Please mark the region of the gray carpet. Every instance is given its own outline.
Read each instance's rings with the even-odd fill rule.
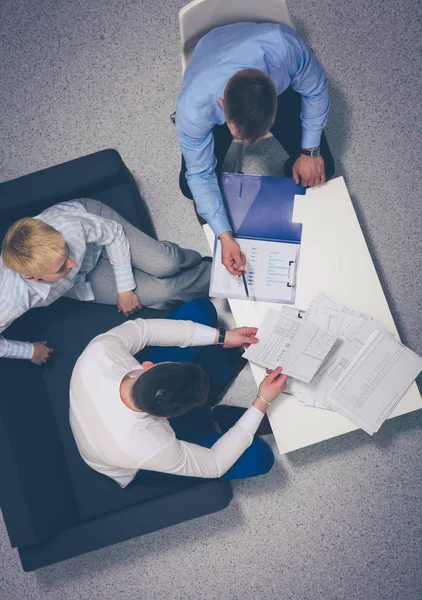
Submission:
[[[234,484],[235,499],[225,511],[77,558],[31,574],[23,574],[16,552],[10,548],[4,524],[0,523],[0,598],[5,600],[114,599],[171,599],[418,600],[422,597],[422,435],[421,411],[388,422],[373,439],[359,431],[280,457],[268,476]],[[168,117],[174,108],[181,79],[178,43],[177,12],[183,3],[176,0],[100,0],[92,3],[81,0],[3,0],[0,15],[1,122],[0,179],[5,180],[107,147],[117,148],[138,182],[160,236],[209,252],[191,207],[178,191],[177,180],[180,159],[175,130]],[[412,0],[375,2],[336,0],[291,0],[290,9],[295,24],[325,66],[331,84],[332,108],[326,133],[337,161],[337,174],[344,175],[373,258],[404,343],[422,355],[421,243],[420,157],[421,119],[420,48],[422,20],[419,3]],[[244,172],[281,175],[284,154],[273,139],[247,149]],[[249,404],[255,389],[250,372],[245,371],[226,401]],[[223,303],[223,319],[231,321]]]

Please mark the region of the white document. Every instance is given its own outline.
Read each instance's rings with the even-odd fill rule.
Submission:
[[[308,323],[304,323],[302,319],[272,310],[269,310],[257,334],[260,341],[252,346],[244,353],[244,357],[258,364],[273,369],[279,366],[283,366],[283,373],[300,380],[310,382],[337,341],[336,336]]]
[[[377,431],[382,424],[388,417],[412,383],[422,369],[422,358],[417,355],[398,341],[387,331],[374,331],[357,356],[338,380],[327,399],[328,403],[335,409],[371,435]]]
[[[337,334],[340,338],[344,336],[345,332],[362,317],[366,319],[371,319],[362,313],[355,311],[336,302],[323,293],[319,293],[312,301],[304,317],[305,321],[308,321],[333,333]]]
[[[299,251],[299,244],[237,238],[242,251],[246,257],[246,277],[250,300],[286,303],[293,303],[295,295],[295,283],[294,278],[296,270]],[[221,242],[217,240],[214,256],[211,278],[210,297],[217,297],[243,299],[247,299],[242,277],[231,275],[221,263]]]
[[[276,310],[270,309],[266,314],[264,319],[259,328],[257,335],[259,342],[250,346],[242,356],[262,366],[273,369],[280,365],[285,353],[289,347],[303,320]]]
[[[376,322],[368,316],[338,304],[323,294],[318,294],[311,303],[304,317],[305,321],[326,328],[337,335],[340,341],[335,347],[309,385],[302,384],[298,381],[292,382],[292,393],[307,406],[330,409],[326,399],[336,383],[346,371],[372,333],[381,328]]]

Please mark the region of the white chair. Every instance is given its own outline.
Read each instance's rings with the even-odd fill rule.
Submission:
[[[179,21],[181,52],[182,76],[190,61],[197,42],[207,33],[216,27],[241,22],[264,22],[283,23],[294,29],[287,5],[287,0],[194,0],[179,10]],[[238,150],[235,163],[235,172],[240,172],[243,158],[243,144],[238,143]],[[269,131],[265,138],[273,137]]]
[[[287,5],[287,0],[194,0],[179,10],[179,22],[181,49],[182,75],[189,63],[197,42],[207,33],[216,27],[246,21],[261,23],[265,22],[282,23],[294,29]]]

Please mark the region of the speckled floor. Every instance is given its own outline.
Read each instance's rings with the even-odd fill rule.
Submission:
[[[279,458],[268,476],[234,484],[235,499],[225,511],[24,575],[15,551],[10,548],[4,524],[0,521],[0,598],[4,600],[115,599],[230,600],[419,600],[422,596],[422,435],[421,411],[388,422],[373,439],[358,431]],[[55,0],[3,0],[0,15],[0,107],[1,123],[0,180],[5,180],[107,147],[117,148],[138,182],[160,236],[208,252],[204,236],[176,183],[180,159],[174,126],[169,122],[180,84],[177,13],[183,2],[175,0],[101,0],[94,2]],[[327,70],[331,86],[332,105],[327,132],[339,173],[344,175],[373,258],[403,341],[422,354],[421,210],[421,106],[420,49],[422,17],[419,3],[410,0],[375,2],[336,0],[291,0],[290,11],[299,32],[306,38]],[[244,172],[281,175],[282,151],[273,139],[246,150]],[[226,401],[247,404],[254,389],[251,375],[246,369]],[[231,320],[223,305],[224,319]]]

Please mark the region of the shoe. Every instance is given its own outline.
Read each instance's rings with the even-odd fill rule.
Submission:
[[[225,405],[221,405],[215,407],[212,411],[212,416],[220,428],[222,434],[226,432],[241,418],[248,408]],[[272,429],[268,419],[268,416],[265,414],[256,433],[259,435],[264,435],[273,434]]]
[[[209,256],[204,256],[206,257],[202,257],[202,262],[205,262],[212,263],[213,259],[213,257]]]

